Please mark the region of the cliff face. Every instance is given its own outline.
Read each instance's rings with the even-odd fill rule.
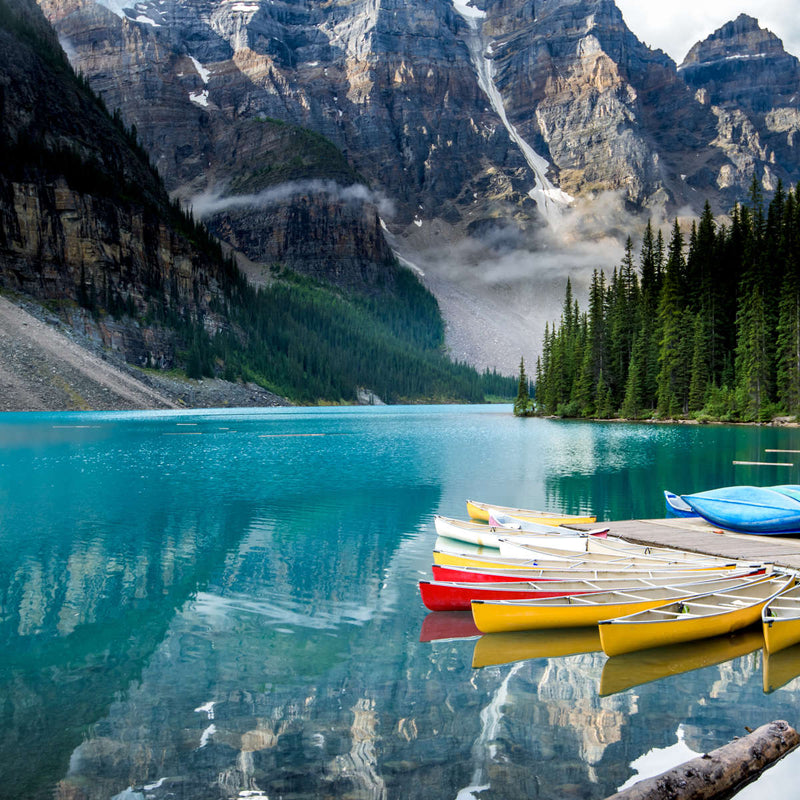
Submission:
[[[606,190],[620,190],[631,204],[639,207],[667,203],[680,204],[688,201],[687,185],[709,191],[701,165],[720,156],[707,150],[714,131],[714,119],[708,110],[694,100],[668,57],[641,44],[627,28],[613,0],[550,0],[522,3],[511,0],[498,0],[489,5],[498,86],[503,93],[510,116],[531,141],[540,141],[558,168],[562,188],[575,197]]]
[[[140,325],[132,320],[169,304],[176,314],[203,319],[212,330],[225,323],[212,312],[212,300],[220,295],[222,284],[229,279],[219,261],[206,256],[190,241],[191,231],[174,226],[173,221],[192,226],[173,209],[160,183],[130,135],[112,121],[71,70],[38,8],[21,0],[2,0],[3,25],[0,29],[0,263],[0,286],[46,301],[72,301],[88,308],[128,314],[128,322],[118,324],[116,337],[104,326],[98,328],[108,347],[120,350],[130,362],[172,365],[177,344],[175,334],[156,325]]]
[[[718,173],[717,184],[721,190],[732,190],[755,174],[766,190],[774,190],[780,177],[786,183],[796,183],[800,170],[800,61],[785,51],[780,40],[772,33],[760,28],[756,19],[742,14],[693,47],[679,69],[683,79],[695,92],[697,98],[711,109],[717,120],[715,145],[725,152],[731,163]]]

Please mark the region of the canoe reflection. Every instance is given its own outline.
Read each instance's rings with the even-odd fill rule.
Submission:
[[[597,625],[593,627],[495,633],[483,635],[475,644],[472,663],[473,668],[495,665],[536,658],[549,658],[600,651],[601,647]]]
[[[471,610],[461,611],[437,611],[429,613],[424,619],[420,631],[419,642],[427,642],[441,640],[465,638],[480,636],[480,632],[474,623]]]
[[[722,663],[755,651],[765,645],[761,628],[751,627],[734,634],[628,653],[609,658],[602,670],[599,695],[605,696],[624,691],[633,687],[671,676]]]
[[[800,675],[800,644],[798,644],[772,654],[767,653],[766,649],[764,650],[762,666],[763,690],[766,694],[773,692]]]

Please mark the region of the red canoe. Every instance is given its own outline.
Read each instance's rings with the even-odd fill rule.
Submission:
[[[570,586],[558,586],[551,591],[543,587],[547,584],[538,585],[531,582],[503,583],[466,583],[431,581],[420,581],[419,585],[424,606],[433,611],[453,611],[470,609],[472,600],[482,600],[537,599],[597,591],[597,589],[588,587],[581,589],[575,586],[575,582],[557,582],[570,584]]]
[[[577,570],[573,568],[562,570],[544,569],[540,570],[516,569],[508,567],[484,568],[436,565],[431,566],[434,581],[451,581],[464,583],[483,582],[492,583],[530,581],[538,583],[560,580],[578,581],[577,580],[634,579],[633,586],[638,578],[647,580],[665,578],[688,579],[684,582],[701,580],[704,573],[715,574],[720,570],[695,570],[672,567],[658,567],[649,570],[640,568],[615,570],[611,569],[595,569]],[[736,568],[744,574],[749,574],[759,569],[759,565]]]
[[[661,586],[673,586],[689,583],[694,583],[703,578],[719,577],[732,578],[758,573],[764,570],[743,569],[739,570],[716,570],[703,573],[698,571],[663,573],[651,576],[640,574],[621,575],[617,574],[599,578],[540,581],[502,581],[492,582],[420,581],[419,586],[424,606],[433,611],[450,611],[470,609],[472,600],[533,600],[582,594],[601,591],[629,590]]]

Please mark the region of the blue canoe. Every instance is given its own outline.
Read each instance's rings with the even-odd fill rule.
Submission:
[[[697,512],[680,497],[674,493],[664,490],[667,513],[671,516],[682,517],[694,517],[698,516]]]
[[[800,533],[800,486],[769,488],[750,486],[731,486],[700,493],[680,496],[701,517],[725,529],[743,532],[765,534]]]

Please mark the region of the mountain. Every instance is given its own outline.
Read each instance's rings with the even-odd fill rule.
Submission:
[[[628,27],[613,0],[266,0],[39,0],[73,65],[142,143],[172,195],[201,216],[212,232],[237,251],[255,282],[268,283],[275,269],[288,268],[355,294],[377,297],[393,290],[393,251],[418,267],[445,314],[447,347],[456,358],[512,372],[522,353],[532,364],[545,320],[552,320],[568,273],[578,293],[585,292],[593,269],[618,265],[624,239],[650,217],[659,220],[710,204],[719,215],[747,196],[754,173],[767,194],[800,178],[797,60],[753,20],[741,17],[697,45],[679,68],[665,53],[645,46]]]
[[[254,287],[208,231],[169,197],[134,129],[126,126],[73,70],[40,9],[29,0],[0,0],[0,287],[20,302],[38,301],[40,318],[56,321],[109,358],[143,367],[180,368],[192,378],[224,378],[230,383],[256,383],[284,397],[303,402],[355,400],[360,386],[375,390],[385,399],[481,400],[495,376],[480,377],[472,368],[451,362],[442,353],[442,321],[436,302],[408,269],[399,265],[385,241],[375,207],[359,188],[332,196],[337,178],[354,176],[340,153],[318,134],[273,120],[244,121],[239,127],[238,154],[284,185],[287,179],[300,188],[273,231],[271,246],[299,254],[310,272],[317,268],[326,280],[299,275],[285,262],[253,269]],[[221,204],[210,217],[234,239],[237,219],[253,217],[253,210]],[[236,173],[237,153],[230,155],[228,178],[262,198],[262,172]],[[97,407],[98,379],[82,393],[67,386],[68,407]],[[291,158],[287,162],[258,158],[266,140]],[[27,392],[24,375],[5,382]],[[74,360],[74,352],[63,342],[55,349]],[[317,162],[328,171],[323,182]],[[11,360],[24,370],[25,359]],[[206,207],[218,201],[206,195]],[[235,399],[235,390],[220,395]],[[316,248],[315,235],[325,244]]]
[[[528,190],[551,182],[573,197],[590,197],[601,191],[620,191],[631,207],[701,205],[707,197],[724,211],[748,190],[749,178],[736,168],[744,146],[755,164],[787,182],[798,179],[798,164],[792,148],[771,165],[769,152],[752,141],[733,152],[731,135],[725,135],[713,91],[702,92],[705,60],[693,51],[679,70],[669,57],[642,44],[627,27],[613,0],[476,0],[475,5],[448,0],[408,3],[395,0],[234,2],[226,1],[147,0],[125,7],[123,0],[40,0],[73,61],[98,92],[140,132],[170,190],[185,198],[203,191],[240,195],[242,184],[275,185],[279,176],[264,176],[265,165],[248,158],[252,151],[280,153],[255,121],[277,119],[315,131],[337,147],[369,186],[385,194],[395,205],[391,228],[397,232],[417,220],[437,219],[473,232],[490,220],[511,215],[522,225],[536,224],[535,206],[544,211],[548,199]],[[792,126],[797,107],[797,68],[781,72],[780,85],[764,96],[759,91],[770,68],[796,64],[777,38],[740,19],[710,37],[720,47],[734,46],[745,71],[729,71],[729,80],[752,87],[741,89],[741,98],[759,96],[762,108]],[[525,145],[549,163],[536,166]],[[340,170],[335,177],[347,183],[353,177]],[[307,174],[325,175],[321,163]]]
[[[24,0],[0,0],[0,62],[0,286],[64,309],[77,326],[90,326],[109,350],[121,353],[130,363],[172,366],[182,342],[174,329],[158,324],[139,325],[134,319],[157,315],[166,298],[174,315],[196,320],[202,317],[213,330],[227,323],[215,309],[236,279],[233,266],[222,258],[219,246],[172,202],[134,135],[109,116],[100,100],[72,70],[54,34],[35,5]],[[93,325],[92,315],[101,306],[110,312],[107,325]],[[125,315],[129,324],[115,322]]]
[[[773,33],[760,28],[756,19],[742,14],[693,47],[679,68],[680,75],[701,102],[710,107],[717,120],[718,145],[728,154],[730,163],[718,176],[718,186],[729,194],[755,173],[766,192],[774,192],[779,178],[786,184],[796,184],[800,167],[797,138],[800,133],[800,61],[785,51],[780,40]]]

